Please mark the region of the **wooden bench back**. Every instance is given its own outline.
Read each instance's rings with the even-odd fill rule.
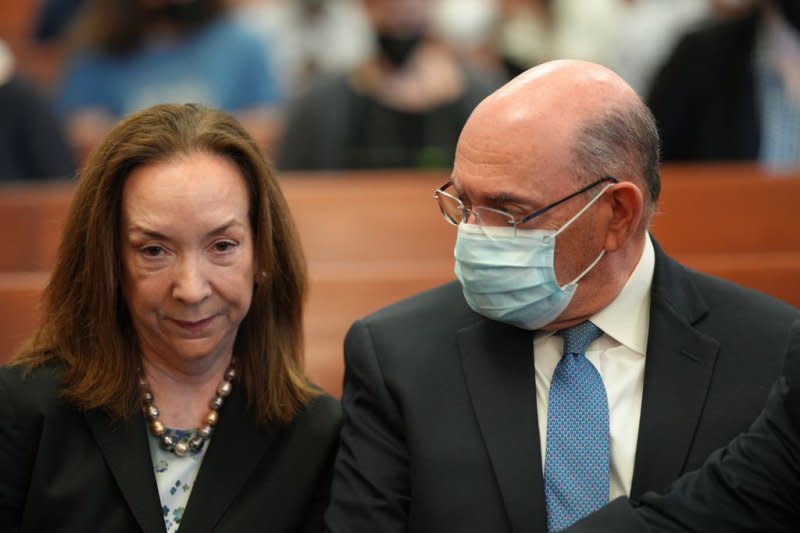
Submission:
[[[342,374],[342,341],[348,326],[355,320],[387,304],[453,278],[452,252],[456,231],[442,220],[431,195],[447,178],[446,173],[372,172],[331,174],[286,174],[281,182],[300,232],[309,265],[311,285],[306,311],[307,363],[312,378],[335,394],[339,394]],[[768,293],[800,307],[800,213],[795,205],[800,201],[800,177],[770,177],[751,166],[717,165],[713,166],[670,166],[663,169],[663,190],[652,233],[665,250],[686,265]],[[0,191],[0,257],[0,360],[34,329],[38,315],[37,300],[52,265],[72,190],[69,184],[57,186],[20,186]]]

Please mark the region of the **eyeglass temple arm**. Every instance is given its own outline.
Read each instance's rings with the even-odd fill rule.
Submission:
[[[517,224],[521,224],[558,206],[578,195],[583,193],[604,182],[609,181],[617,183],[617,179],[611,176],[606,176],[598,180],[559,200],[534,212],[527,215],[518,221]]]

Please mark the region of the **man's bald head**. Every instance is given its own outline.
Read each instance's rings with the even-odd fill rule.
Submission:
[[[600,65],[578,60],[557,60],[538,65],[519,75],[487,98],[476,108],[465,126],[462,137],[479,136],[484,143],[511,144],[522,156],[533,151],[534,145],[552,145],[551,151],[563,150],[563,165],[585,183],[606,175],[634,183],[641,187],[652,214],[660,191],[658,143],[658,136],[653,116],[633,89],[614,72]]]

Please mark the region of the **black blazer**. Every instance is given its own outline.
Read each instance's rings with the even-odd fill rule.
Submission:
[[[389,307],[353,325],[345,343],[344,421],[326,526],[332,532],[518,532],[547,531],[536,402],[532,333],[486,319],[469,310],[455,282]],[[710,453],[747,428],[762,409],[770,387],[779,373],[790,323],[798,316],[797,310],[770,297],[688,270],[666,257],[656,245],[656,261],[651,298],[650,330],[647,350],[642,411],[631,494],[665,487],[686,471],[699,467]]]
[[[734,439],[726,448],[715,452],[701,469],[680,478],[664,496],[651,492],[642,496],[641,505],[635,512],[623,497],[596,513],[567,530],[572,533],[593,533],[608,532],[627,533],[655,531],[684,532],[797,532],[800,528],[800,409],[800,322],[796,322],[784,372],[773,389],[766,408],[748,432]]]
[[[60,397],[57,370],[42,367],[23,380],[20,367],[0,368],[0,531],[56,531],[163,532],[165,528],[150,455],[146,425],[140,414],[126,421],[111,423],[103,411],[81,413]],[[222,410],[220,421],[210,442],[182,520],[181,530],[192,533],[257,531],[284,532],[322,531],[322,514],[329,498],[329,486],[340,421],[339,402],[327,396],[318,397],[286,427],[256,426],[247,408],[244,396],[236,387]]]
[[[761,139],[760,111],[756,98],[756,82],[753,53],[756,45],[757,29],[762,14],[758,9],[741,19],[712,23],[689,33],[682,39],[654,79],[647,102],[656,119],[662,143],[662,159],[666,161],[681,160],[758,160]]]

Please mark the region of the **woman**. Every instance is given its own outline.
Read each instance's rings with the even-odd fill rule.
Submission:
[[[193,105],[160,105],[134,114],[114,128],[81,171],[54,271],[45,293],[42,326],[9,367],[0,370],[0,530],[41,531],[192,531],[320,531],[341,418],[337,402],[313,388],[302,372],[302,305],[306,284],[304,259],[290,214],[275,177],[255,143],[237,122],[224,113]]]

